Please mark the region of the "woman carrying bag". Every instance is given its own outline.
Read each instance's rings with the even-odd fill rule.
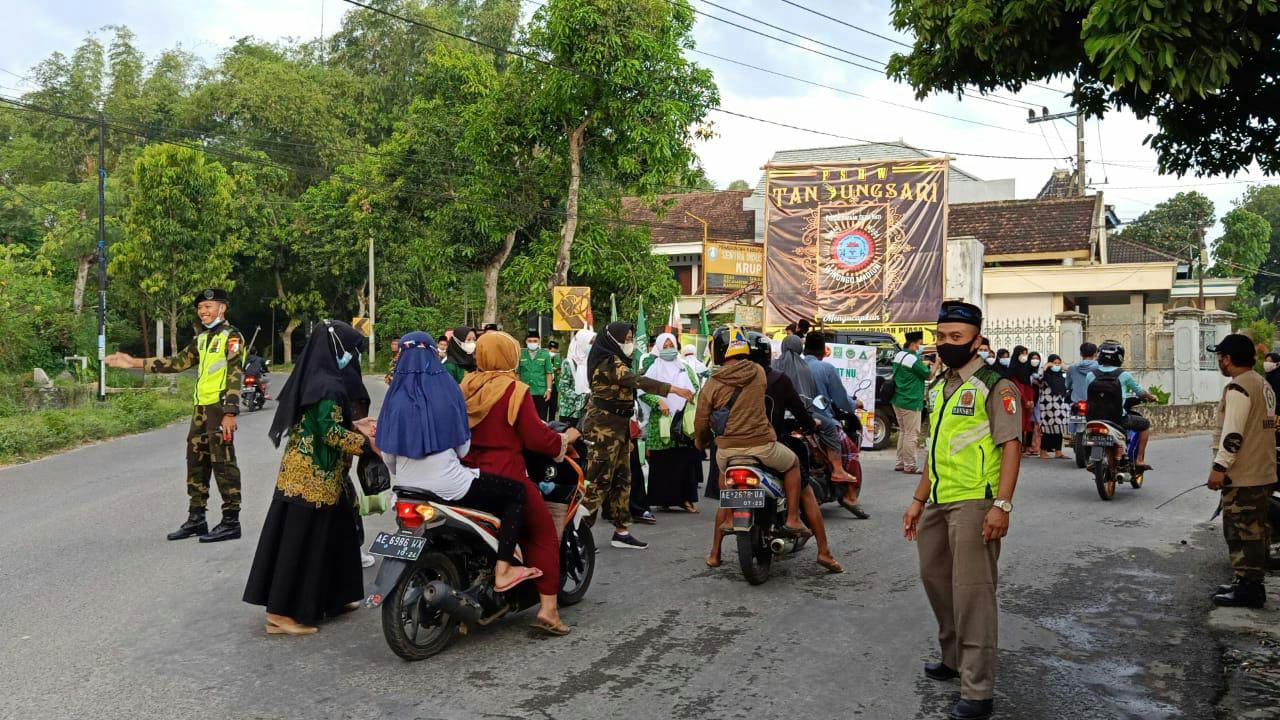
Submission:
[[[673,392],[665,396],[648,393],[641,394],[638,399],[650,408],[646,434],[646,455],[649,465],[647,496],[651,505],[667,510],[677,506],[690,513],[699,512],[696,505],[698,486],[703,482],[702,453],[694,447],[691,437],[684,433],[684,418],[692,413],[693,406],[680,395]],[[645,373],[645,377],[697,394],[699,386],[696,375],[679,357],[679,347],[673,334],[663,333],[655,341],[656,358]]]

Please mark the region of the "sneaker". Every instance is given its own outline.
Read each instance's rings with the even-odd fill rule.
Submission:
[[[620,534],[615,532],[611,541],[611,546],[615,548],[626,549],[636,549],[641,550],[648,548],[648,543],[642,541],[638,539],[631,534]]]
[[[367,568],[373,567],[376,563],[376,559],[373,555],[362,551],[361,556],[361,561],[362,567]]]

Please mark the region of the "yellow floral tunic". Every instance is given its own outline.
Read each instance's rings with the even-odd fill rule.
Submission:
[[[350,456],[362,454],[366,441],[362,434],[345,428],[342,406],[330,400],[322,400],[305,411],[300,421],[291,428],[275,489],[282,500],[319,508],[336,505],[339,501],[350,464]]]

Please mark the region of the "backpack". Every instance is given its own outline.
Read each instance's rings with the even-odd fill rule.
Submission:
[[[717,437],[723,436],[727,430],[727,424],[733,407],[744,388],[740,387],[734,391],[727,404],[723,407],[713,410],[710,414],[710,429],[713,435]]]
[[[1118,423],[1124,416],[1124,397],[1123,388],[1120,378],[1123,370],[1116,369],[1112,371],[1094,370],[1094,380],[1088,385],[1086,416],[1087,420],[1107,420]]]

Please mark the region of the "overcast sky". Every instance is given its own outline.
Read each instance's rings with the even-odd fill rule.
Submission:
[[[726,110],[841,136],[869,140],[901,140],[918,147],[951,153],[957,166],[986,179],[1015,178],[1018,197],[1033,197],[1055,167],[1069,167],[1065,158],[1075,154],[1075,129],[1065,121],[1027,125],[1025,105],[1004,97],[996,102],[945,97],[916,102],[909,87],[890,82],[882,74],[756,35],[702,15],[695,30],[699,50],[867,97],[810,86],[694,53],[691,59],[714,70]],[[0,0],[0,15],[18,23],[0,46],[0,90],[11,95],[30,86],[17,77],[55,50],[69,54],[85,35],[109,24],[126,24],[136,33],[139,46],[150,56],[178,44],[212,64],[223,47],[239,36],[311,38],[334,29],[351,6],[340,0],[204,0],[194,3],[141,0]],[[1154,154],[1141,143],[1152,127],[1128,114],[1111,114],[1100,123],[1089,121],[1086,134],[1089,181],[1127,221],[1182,189],[1198,189],[1213,200],[1221,217],[1247,186],[1239,180],[1262,178],[1259,173],[1229,178],[1178,178],[1156,174]],[[788,39],[809,49],[873,68],[879,64],[849,56],[847,52],[882,61],[901,46],[803,11],[778,0],[712,0],[715,4],[813,39],[804,40],[695,0],[697,10]],[[754,183],[774,150],[852,144],[841,138],[782,128],[719,113],[711,114],[718,136],[698,147],[709,176],[721,187],[738,178]],[[806,0],[805,6],[887,37],[907,39],[890,28],[888,0]],[[1059,93],[1031,87],[1015,97],[1054,112],[1070,109]],[[992,128],[917,111],[924,110],[997,126]],[[1057,158],[1028,160],[981,158],[965,153],[1034,158]],[[868,98],[902,104],[915,110],[888,105]]]

